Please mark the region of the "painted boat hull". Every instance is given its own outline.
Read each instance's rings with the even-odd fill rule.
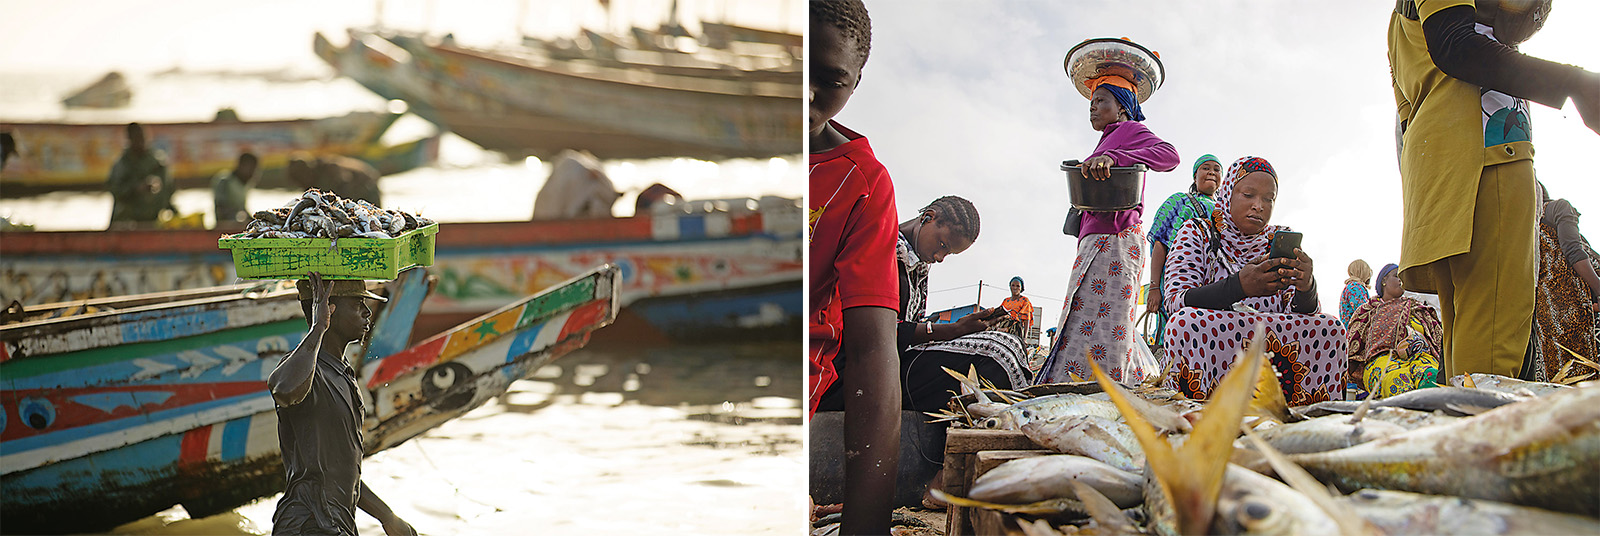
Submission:
[[[101,314],[99,320],[44,322],[59,331],[51,341],[41,341],[39,322],[0,330],[7,352],[0,364],[0,454],[0,490],[8,531],[25,533],[105,530],[181,503],[193,518],[215,514],[282,490],[284,475],[278,447],[276,415],[263,378],[306,332],[294,292],[286,289],[263,298],[197,306],[146,308],[147,315]],[[585,344],[590,333],[616,319],[618,269],[605,266],[398,352],[379,355],[405,336],[428,288],[426,272],[410,271],[390,286],[391,303],[379,312],[372,341],[351,355],[366,402],[363,443],[367,455],[389,448],[477,407],[540,366]],[[118,346],[117,339],[149,339]],[[70,348],[61,353],[43,353],[49,348]]]
[[[762,157],[800,153],[799,83],[696,78],[599,67],[578,71],[559,64],[536,66],[518,58],[446,45],[429,45],[412,37],[384,37],[352,30],[350,46],[338,48],[319,35],[313,47],[335,69],[386,98],[405,100],[414,112],[486,148],[512,154],[551,157],[565,148],[585,149],[602,158],[642,158],[684,156],[700,158]]]
[[[760,331],[769,326],[798,325],[802,274],[801,213],[793,201],[768,198],[757,210],[560,221],[443,224],[437,239],[434,272],[441,281],[423,305],[416,332],[424,337],[609,262],[622,272],[621,299],[626,307],[648,298],[657,303],[731,303],[744,305],[737,311],[720,310],[687,323],[662,315],[636,316],[631,310],[615,332],[682,341],[706,336],[750,338],[721,328],[751,315],[781,313],[785,318],[764,323],[745,320],[758,333],[793,335],[780,329]],[[216,249],[216,231],[144,231],[0,233],[5,255],[0,255],[0,301],[27,304],[210,286],[235,282],[233,265],[226,252]],[[779,299],[739,299],[747,290],[787,285],[790,295]]]
[[[219,172],[233,169],[241,150],[251,150],[260,160],[259,187],[289,186],[284,171],[291,155],[302,150],[313,154],[337,154],[366,160],[385,174],[396,173],[431,163],[437,157],[438,137],[392,147],[379,146],[379,137],[400,115],[357,111],[344,116],[318,119],[248,122],[144,123],[150,147],[165,154],[171,174],[180,187],[209,187],[211,178]],[[8,197],[62,190],[103,190],[112,165],[119,159],[126,144],[125,124],[0,123],[0,131],[11,131],[25,154],[8,162],[0,175],[0,184]]]

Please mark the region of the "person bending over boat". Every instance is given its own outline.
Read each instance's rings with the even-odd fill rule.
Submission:
[[[416,535],[416,530],[398,516],[360,480],[362,403],[353,371],[341,356],[346,345],[360,340],[370,327],[372,314],[364,300],[387,300],[367,291],[362,281],[323,281],[319,273],[311,272],[308,281],[298,282],[300,301],[310,328],[306,336],[269,375],[267,382],[276,406],[279,442],[288,483],[272,517],[274,535],[357,535],[353,511],[358,507],[380,521],[387,536]]]

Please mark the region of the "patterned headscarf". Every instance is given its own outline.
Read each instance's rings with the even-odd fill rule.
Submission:
[[[1221,237],[1221,248],[1224,260],[1231,264],[1229,270],[1237,270],[1240,266],[1268,253],[1272,236],[1276,231],[1287,229],[1283,226],[1267,225],[1262,232],[1247,236],[1237,228],[1229,216],[1229,206],[1234,187],[1239,179],[1253,172],[1262,171],[1272,175],[1275,187],[1278,182],[1278,176],[1270,163],[1263,158],[1251,156],[1246,156],[1239,159],[1232,164],[1225,175],[1215,197],[1215,208],[1212,215],[1212,224]]]
[[[1014,282],[1018,284],[1020,289],[1025,287],[1023,280],[1020,276],[1015,276],[1010,279],[1010,282]]]

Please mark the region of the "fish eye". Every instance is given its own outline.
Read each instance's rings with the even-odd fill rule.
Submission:
[[[1242,512],[1246,523],[1258,522],[1266,519],[1272,515],[1272,508],[1268,505],[1253,500],[1245,502]]]

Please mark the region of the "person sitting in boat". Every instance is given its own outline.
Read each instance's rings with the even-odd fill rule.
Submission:
[[[1176,236],[1166,262],[1163,292],[1168,318],[1164,334],[1166,358],[1172,369],[1166,384],[1194,400],[1205,399],[1229,369],[1235,357],[1261,324],[1266,325],[1265,344],[1289,402],[1296,406],[1343,397],[1346,330],[1336,317],[1320,313],[1311,257],[1297,247],[1292,258],[1267,258],[1272,235],[1290,229],[1269,224],[1280,183],[1274,169],[1267,160],[1247,155],[1231,165],[1217,194],[1212,218],[1185,221]]]
[[[1443,384],[1443,379],[1438,377],[1441,369],[1442,325],[1437,312],[1421,301],[1404,295],[1398,264],[1390,263],[1381,269],[1376,280],[1379,294],[1355,309],[1347,325],[1347,351],[1349,358],[1345,382],[1359,386],[1356,396],[1364,399],[1368,394],[1382,399],[1413,389]]]
[[[314,188],[325,191],[330,191],[344,198],[356,200],[365,200],[376,206],[382,207],[381,192],[378,186],[379,172],[369,164],[358,159],[336,155],[323,156],[309,161],[302,155],[291,157],[287,171],[288,178],[291,182],[304,189]]]
[[[553,163],[551,173],[536,196],[532,220],[547,220],[612,217],[612,207],[621,196],[603,169],[599,160],[588,152],[564,150]]]
[[[387,301],[367,290],[363,281],[326,281],[315,271],[298,284],[300,302],[310,329],[306,336],[272,371],[266,381],[276,406],[281,454],[288,481],[272,519],[274,534],[357,534],[354,511],[357,507],[379,520],[388,536],[415,535],[417,531],[399,517],[359,478],[362,455],[362,401],[353,371],[342,355],[347,345],[360,340],[370,328],[372,314],[365,300]]]
[[[107,187],[113,197],[113,206],[110,220],[112,228],[156,223],[164,210],[175,210],[172,201],[174,184],[163,155],[146,147],[145,133],[140,123],[130,123],[127,127],[128,145],[119,159],[113,166],[107,180]]]
[[[258,159],[253,153],[245,152],[240,155],[234,170],[219,172],[212,180],[216,221],[217,228],[239,227],[252,219],[246,203],[249,191],[258,176],[257,169]]]

